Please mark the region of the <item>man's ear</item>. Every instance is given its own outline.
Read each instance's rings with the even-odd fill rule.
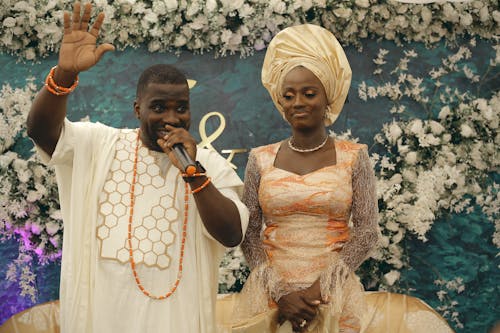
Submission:
[[[138,100],[135,100],[133,105],[134,109],[134,112],[137,119],[140,119],[140,108]]]

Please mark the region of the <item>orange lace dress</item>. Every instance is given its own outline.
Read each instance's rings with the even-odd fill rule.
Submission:
[[[355,269],[365,260],[377,242],[378,234],[375,179],[365,145],[344,141],[335,141],[337,161],[335,165],[327,166],[304,175],[300,175],[275,167],[274,161],[282,142],[256,148],[251,151],[246,171],[243,201],[250,209],[250,220],[245,239],[241,247],[252,271],[242,291],[234,318],[240,327],[248,325],[271,332],[284,332],[277,325],[276,303],[280,297],[291,292],[307,288],[319,278],[322,297],[329,300],[328,305],[321,305],[319,314],[309,326],[310,332],[360,332],[360,319],[364,310],[363,287],[354,273]],[[263,326],[254,322],[252,318],[264,318],[267,323]],[[238,331],[253,332],[249,329]]]

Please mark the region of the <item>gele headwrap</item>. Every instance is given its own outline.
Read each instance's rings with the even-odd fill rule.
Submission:
[[[328,104],[325,120],[325,126],[331,125],[336,119],[342,110],[350,85],[352,74],[347,58],[339,42],[331,32],[319,26],[308,24],[287,27],[278,33],[269,44],[265,57],[262,69],[262,83],[269,93],[276,107],[284,117],[284,112],[279,102],[283,81],[286,75],[295,67],[302,66],[311,71],[323,84],[327,96]]]

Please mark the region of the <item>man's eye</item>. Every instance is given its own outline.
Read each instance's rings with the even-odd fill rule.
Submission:
[[[156,104],[158,105],[153,105],[152,110],[155,112],[161,112],[165,109],[164,108],[162,105]]]
[[[186,112],[187,108],[186,106],[180,106],[177,108],[177,112],[182,113]]]

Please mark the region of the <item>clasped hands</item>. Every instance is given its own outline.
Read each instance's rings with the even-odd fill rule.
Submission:
[[[319,282],[318,280],[308,288],[290,293],[281,297],[278,302],[278,322],[281,326],[287,319],[291,324],[294,332],[307,332],[307,329],[311,322],[317,316],[319,305],[327,303],[327,301],[322,301]]]

